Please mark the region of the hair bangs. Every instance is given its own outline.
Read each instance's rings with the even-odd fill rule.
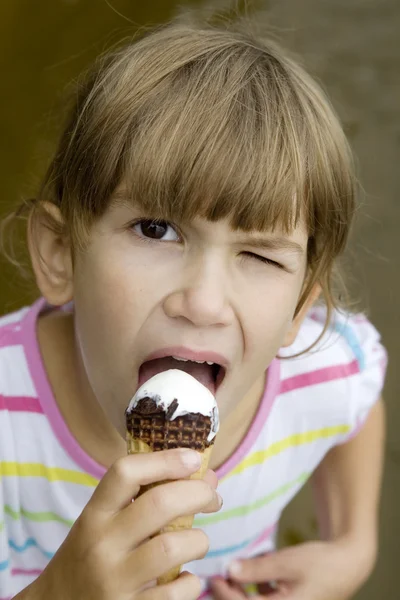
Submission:
[[[264,231],[278,229],[290,234],[301,218],[308,230],[309,240],[307,252],[308,284],[299,301],[299,308],[315,282],[320,282],[329,309],[335,303],[332,285],[335,262],[345,247],[354,213],[356,184],[351,152],[338,118],[320,87],[292,57],[271,39],[257,36],[245,22],[226,27],[193,22],[187,23],[171,22],[124,46],[101,57],[74,89],[72,110],[35,201],[24,207],[34,218],[49,202],[56,205],[73,249],[85,249],[93,225],[119,196],[140,206],[147,217],[180,223],[189,222],[198,217],[212,221],[227,220],[233,229],[245,231]],[[51,221],[49,226],[57,230],[58,224]],[[11,219],[20,217],[19,208]]]
[[[211,221],[227,219],[233,228],[247,231],[280,228],[288,232],[295,226],[301,213],[309,213],[301,207],[306,200],[306,165],[301,157],[305,156],[303,124],[300,118],[294,124],[293,111],[290,115],[282,98],[283,92],[267,82],[253,63],[252,73],[242,68],[242,81],[229,74],[229,64],[225,64],[220,76],[224,84],[219,86],[211,76],[205,77],[206,67],[201,68],[204,79],[192,69],[188,78],[186,69],[157,90],[157,95],[137,120],[124,157],[123,178],[130,198],[137,203],[151,216],[184,222],[199,216]]]

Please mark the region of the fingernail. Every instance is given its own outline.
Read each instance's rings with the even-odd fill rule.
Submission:
[[[228,570],[230,574],[230,575],[234,577],[239,576],[242,569],[242,567],[239,561],[234,561],[229,565]]]
[[[199,453],[193,450],[186,449],[182,449],[181,452],[181,459],[184,465],[189,468],[193,468],[195,467],[199,468],[201,464],[201,457]]]
[[[217,492],[217,497],[219,505],[219,509],[221,509],[223,505],[223,499],[221,495]]]

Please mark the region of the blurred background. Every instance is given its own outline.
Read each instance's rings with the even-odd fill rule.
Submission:
[[[400,203],[399,199],[400,143],[400,4],[398,0],[273,0],[256,3],[267,11],[270,23],[281,31],[281,37],[290,48],[302,56],[306,65],[325,87],[341,117],[357,158],[359,175],[364,191],[356,228],[348,255],[352,276],[349,286],[381,333],[389,352],[390,364],[385,393],[389,427],[381,520],[381,549],[377,570],[366,586],[357,596],[357,600],[398,600],[400,583],[400,434],[399,380],[395,365],[400,353],[399,313],[396,299],[400,290]],[[100,53],[141,26],[162,22],[175,14],[180,5],[172,0],[155,0],[145,3],[123,0],[1,0],[0,5],[0,171],[1,179],[0,212],[5,215],[22,197],[34,195],[57,137],[63,105],[63,93],[67,86]],[[287,510],[281,530],[281,543],[296,543],[315,535],[315,525],[306,489]],[[29,303],[35,298],[35,290],[22,282],[15,269],[1,261],[0,266],[0,315]],[[226,7],[230,3],[214,1],[207,5]],[[201,0],[190,4],[202,7]]]

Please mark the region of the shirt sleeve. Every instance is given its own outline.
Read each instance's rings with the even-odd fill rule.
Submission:
[[[347,442],[359,433],[366,421],[371,409],[381,396],[385,379],[388,359],[386,350],[382,344],[380,334],[364,315],[355,315],[350,317],[337,328],[345,338],[353,356],[354,363],[358,370],[357,376],[351,378],[350,395],[348,403],[350,431],[343,441]]]

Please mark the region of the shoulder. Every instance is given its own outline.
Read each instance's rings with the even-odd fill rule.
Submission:
[[[312,370],[328,367],[348,365],[347,370],[343,368],[343,376],[350,375],[354,372],[364,372],[373,362],[382,361],[382,367],[386,366],[387,354],[382,344],[380,334],[364,314],[353,314],[334,311],[325,333],[324,331],[327,317],[326,307],[316,307],[308,314],[303,323],[296,340],[293,345],[283,350],[282,355],[288,371],[301,369]],[[291,358],[300,353],[303,353],[298,358]]]
[[[380,396],[384,382],[387,360],[387,354],[378,331],[363,314],[352,314],[335,311],[325,333],[326,315],[326,307],[315,307],[307,316],[293,345],[282,350],[281,371],[281,394],[295,394],[298,399],[302,395],[315,405],[316,400],[328,412],[338,412],[345,418],[352,430],[363,422],[372,406]],[[311,350],[306,350],[321,338]],[[294,356],[303,352],[300,356]]]
[[[4,341],[7,335],[14,330],[18,330],[22,323],[24,318],[31,308],[32,307],[24,307],[17,310],[4,315],[0,315],[0,348],[4,343]]]
[[[29,312],[30,307],[25,307],[17,311],[0,317],[0,397],[5,397],[21,395],[34,395],[35,393],[28,366],[25,344],[24,325],[25,318]]]

